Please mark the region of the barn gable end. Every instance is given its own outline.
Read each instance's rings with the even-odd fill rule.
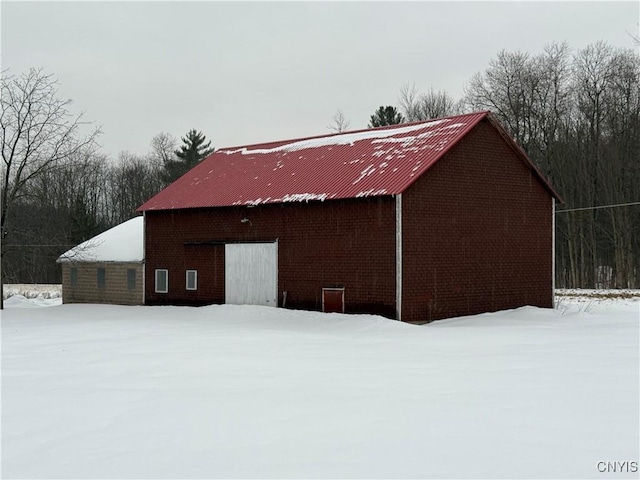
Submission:
[[[530,305],[552,307],[552,198],[536,173],[503,138],[489,122],[483,121],[454,146],[429,172],[418,180],[403,195],[403,274],[403,320],[421,322],[453,316],[466,315]]]

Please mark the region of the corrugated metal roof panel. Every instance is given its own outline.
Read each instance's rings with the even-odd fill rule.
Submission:
[[[300,139],[218,150],[140,207],[138,211],[243,205],[352,198],[399,194],[407,188],[489,113],[479,112],[423,122]]]

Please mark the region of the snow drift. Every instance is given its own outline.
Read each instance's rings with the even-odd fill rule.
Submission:
[[[558,310],[527,308],[413,326],[373,316],[352,316],[246,306],[174,307],[129,307],[98,305],[65,305],[39,309],[8,308],[2,318],[2,478],[604,478],[599,461],[638,462],[638,332],[639,302],[635,300],[610,300],[585,304],[564,300]],[[637,472],[616,473],[614,478],[637,478]]]

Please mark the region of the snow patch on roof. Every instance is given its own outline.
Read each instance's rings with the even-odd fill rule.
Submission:
[[[272,197],[268,197],[264,199],[263,198],[259,198],[255,200],[248,200],[244,202],[244,205],[251,206],[255,206],[259,205],[263,203],[268,203],[271,198]],[[238,203],[239,204],[242,202]]]
[[[373,142],[381,141],[386,138],[432,127],[439,124],[449,122],[448,118],[420,124],[396,128],[381,130],[376,129],[372,130],[303,140],[282,145],[277,147],[266,149],[252,149],[244,147],[239,149],[231,150],[222,150],[218,152],[229,155],[239,153],[243,155],[264,154],[269,154],[279,152],[291,152],[305,149],[323,147],[329,147],[332,145],[353,145],[356,141],[375,139]],[[413,139],[417,137],[404,137]],[[405,139],[399,139],[399,141],[405,141]]]
[[[369,165],[363,170],[362,171],[359,176],[353,183],[353,185],[357,184],[359,182],[364,178],[372,174],[376,169],[373,165]]]
[[[364,191],[357,193],[355,197],[358,198],[366,197],[371,196],[380,196],[388,194],[386,189],[369,189],[371,190]]]
[[[58,258],[58,262],[143,262],[143,217],[139,216],[120,224],[74,247],[63,254]]]
[[[236,206],[244,205],[249,206],[256,206],[264,203],[275,202],[305,202],[317,200],[320,201],[324,201],[328,198],[333,198],[325,193],[320,194],[304,193],[299,193],[297,194],[288,194],[281,198],[275,198],[269,197],[243,201],[237,201],[232,204]]]
[[[282,202],[300,202],[304,201],[306,202],[314,200],[324,201],[329,196],[325,193],[321,194],[302,193],[300,194],[294,194],[286,195],[282,198]]]

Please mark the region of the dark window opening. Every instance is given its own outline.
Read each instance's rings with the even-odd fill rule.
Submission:
[[[98,288],[105,288],[106,282],[106,273],[105,268],[98,268],[97,271],[97,284]]]
[[[135,290],[136,286],[136,270],[134,269],[127,269],[127,286],[128,290]]]

